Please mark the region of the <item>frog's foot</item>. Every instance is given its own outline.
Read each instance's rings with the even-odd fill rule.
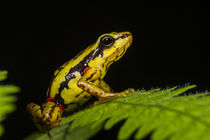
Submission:
[[[136,91],[132,88],[130,88],[122,92],[116,93],[104,93],[99,96],[98,95],[99,100],[94,102],[94,106],[101,104],[102,102],[108,100],[116,98],[122,96],[126,96],[127,94],[131,94],[129,93]]]
[[[122,96],[126,96],[127,94],[131,94],[130,93],[135,91],[135,90],[131,88],[129,89],[128,89],[122,92],[116,93],[103,93],[99,94],[98,99],[99,97],[100,102],[104,102],[103,101],[111,99]]]
[[[131,94],[129,93],[136,91],[132,88],[130,88],[122,92],[120,92],[118,96],[126,96],[127,94]]]

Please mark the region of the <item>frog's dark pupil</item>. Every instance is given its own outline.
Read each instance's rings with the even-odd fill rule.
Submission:
[[[102,44],[106,46],[109,46],[113,44],[114,40],[111,36],[104,36],[101,41],[102,41]]]
[[[112,43],[113,42],[112,38],[105,38],[103,41],[104,46],[105,45],[108,45]]]

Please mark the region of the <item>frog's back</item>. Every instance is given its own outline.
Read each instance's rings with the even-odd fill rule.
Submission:
[[[73,60],[71,60],[67,62],[58,68],[55,72],[52,79],[47,93],[48,97],[52,98],[56,96],[57,94],[61,94],[61,92],[65,89],[63,88],[69,89],[68,82],[76,77],[74,77],[74,72],[72,70],[73,66],[74,68],[74,64]]]
[[[90,57],[92,50],[96,49],[94,47],[90,46],[82,52],[72,59],[64,64],[56,70],[52,79],[48,90],[47,93],[48,98],[55,98],[62,103],[66,105],[71,104],[82,104],[88,100],[91,96],[91,95],[86,92],[85,92],[80,88],[78,87],[77,83],[83,74],[84,70],[88,67],[88,64],[90,60],[89,56]]]

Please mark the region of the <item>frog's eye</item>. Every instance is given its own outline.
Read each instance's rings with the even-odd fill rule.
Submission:
[[[112,36],[106,35],[102,37],[100,41],[101,45],[105,47],[111,47],[113,44],[115,40]]]

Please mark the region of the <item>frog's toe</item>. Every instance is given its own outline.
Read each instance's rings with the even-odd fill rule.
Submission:
[[[130,93],[135,91],[135,89],[133,88],[129,88],[128,90]]]

